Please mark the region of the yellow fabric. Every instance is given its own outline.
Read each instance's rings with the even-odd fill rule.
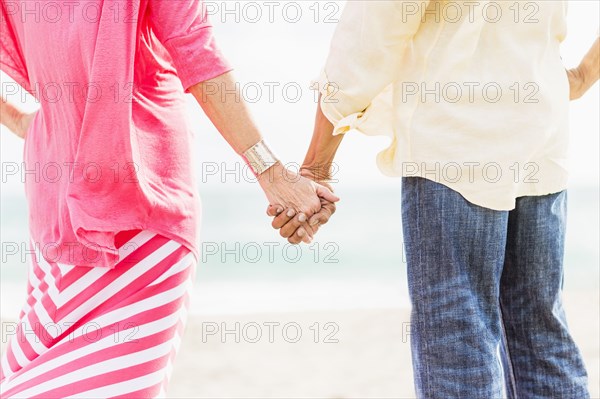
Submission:
[[[322,95],[321,106],[325,115],[335,126],[334,134],[343,134],[353,129],[369,135],[388,135],[391,139],[391,145],[377,156],[377,163],[384,174],[392,176],[419,176],[435,180],[457,191],[474,204],[497,210],[511,210],[518,196],[548,194],[566,189],[568,175],[567,170],[569,85],[558,47],[566,36],[566,1],[479,1],[348,1],[334,35],[328,59],[318,81]]]

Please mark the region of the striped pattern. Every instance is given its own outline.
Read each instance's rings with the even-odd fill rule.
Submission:
[[[165,396],[165,390],[184,327],[196,267],[192,252],[184,246],[163,236],[146,231],[123,231],[116,236],[121,260],[114,269],[64,265],[48,262],[41,257],[32,261],[29,270],[28,299],[22,310],[15,334],[11,336],[6,350],[0,362],[0,398],[153,398]]]

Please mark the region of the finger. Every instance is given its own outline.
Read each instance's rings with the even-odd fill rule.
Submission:
[[[296,234],[298,233],[300,229],[303,229],[306,233],[307,238],[308,236],[308,240],[304,242],[311,243],[318,229],[319,228],[315,229],[313,226],[309,226],[308,221],[308,219],[306,222],[302,224],[303,225],[296,230]]]
[[[288,238],[288,242],[292,244],[298,244],[302,242],[309,244],[312,240],[308,235],[304,229],[303,227],[300,227],[292,236]]]
[[[290,244],[292,244],[296,245],[301,243],[302,241],[302,239],[296,234],[293,235],[293,236],[287,239]]]
[[[314,226],[323,225],[327,223],[331,217],[335,212],[336,208],[335,204],[329,202],[325,202],[322,206],[321,210],[309,219],[309,225]]]
[[[305,225],[301,226],[296,232],[296,236],[297,234],[301,238],[304,243],[309,244],[312,242],[313,238],[312,234],[306,229],[310,228]]]
[[[318,232],[320,227],[320,225],[316,224],[318,225],[312,226],[309,227],[312,229],[312,233],[311,242],[315,239],[314,238]]]
[[[296,214],[296,211],[290,208],[285,211],[281,212],[279,215],[274,218],[272,223],[272,227],[276,229],[279,229],[289,222]]]
[[[269,205],[267,209],[267,215],[273,217],[277,216],[278,215],[283,211],[283,207],[279,205]]]
[[[291,236],[307,221],[307,217],[304,213],[300,213],[282,227],[281,227],[280,231],[280,235],[285,238],[289,238]]]
[[[293,233],[294,234],[287,239],[292,243],[296,243],[303,242],[309,245],[313,240],[315,235],[318,229],[318,227],[309,226],[307,222],[305,222]]]
[[[316,192],[319,197],[331,202],[337,202],[341,199],[340,198],[333,194],[329,189],[324,186],[317,184],[317,187]]]
[[[289,222],[280,229],[280,235],[285,238],[287,238],[289,242],[293,244],[297,244],[301,242],[310,243],[313,239],[315,234],[318,229],[308,225],[308,220],[306,216],[300,213],[299,215],[290,220]]]

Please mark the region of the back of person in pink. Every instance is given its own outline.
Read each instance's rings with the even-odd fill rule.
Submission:
[[[324,187],[287,170],[267,148],[243,101],[233,101],[240,96],[221,96],[221,92],[236,86],[229,66],[217,47],[201,0],[150,1],[146,0],[121,1],[99,0],[85,2],[35,1],[3,1],[0,5],[0,69],[39,101],[39,110],[30,115],[2,97],[1,123],[24,139],[25,190],[29,207],[30,247],[33,253],[29,268],[28,299],[20,315],[18,327],[0,363],[0,393],[3,398],[125,397],[150,398],[164,395],[169,372],[183,326],[196,264],[199,258],[198,231],[200,208],[192,162],[192,134],[187,122],[185,93],[191,93],[232,148],[246,160],[270,203],[294,211],[303,226],[303,241],[310,242],[316,230],[304,222],[321,214],[322,205],[339,199]]]

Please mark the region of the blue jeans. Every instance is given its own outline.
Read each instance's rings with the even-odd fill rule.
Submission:
[[[410,296],[412,305],[411,324],[411,342],[416,391],[419,398],[443,398],[488,399],[505,398],[531,399],[544,398],[570,399],[589,398],[587,375],[580,353],[568,330],[562,303],[564,237],[566,217],[566,191],[549,195],[517,198],[516,209],[509,211],[496,211],[471,204],[456,192],[438,183],[418,177],[409,177],[402,180],[402,217]]]

